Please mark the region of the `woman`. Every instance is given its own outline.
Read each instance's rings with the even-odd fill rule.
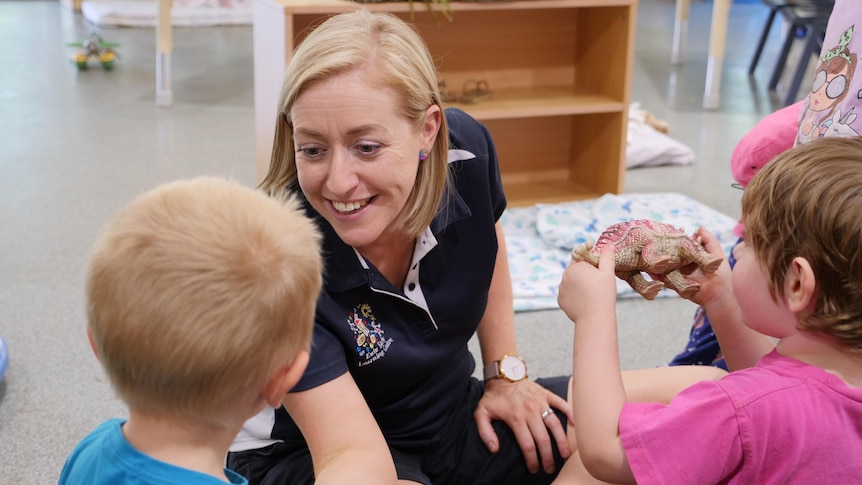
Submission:
[[[442,110],[435,66],[419,34],[395,16],[358,11],[332,17],[311,33],[296,50],[286,70],[270,170],[261,187],[270,193],[299,192],[324,234],[325,284],[318,306],[310,363],[300,383],[284,398],[282,409],[266,411],[248,422],[234,444],[227,464],[256,483],[320,483],[362,479],[363,483],[403,482],[428,484],[489,483],[550,483],[573,450],[565,431],[571,419],[568,377],[530,381],[516,350],[511,285],[500,218],[506,205],[493,142],[486,128],[458,109]],[[478,331],[487,382],[471,378],[475,364],[466,342]]]

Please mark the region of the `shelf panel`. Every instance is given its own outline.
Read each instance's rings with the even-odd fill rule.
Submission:
[[[486,81],[493,97],[474,103],[451,102],[446,105],[460,108],[482,122],[493,135],[505,190],[511,207],[592,198],[622,190],[625,171],[625,152],[637,0],[570,0],[452,1],[453,21],[446,20],[437,7],[432,15],[420,0],[397,2],[362,3],[349,0],[254,0],[254,37],[256,156],[259,177],[265,175],[271,155],[274,123],[284,65],[295,47],[316,24],[330,15],[360,9],[391,12],[414,25],[427,44],[449,94],[459,98],[472,82]]]
[[[543,116],[556,116],[622,112],[628,108],[622,102],[603,95],[574,89],[570,87],[543,87],[494,90],[492,85],[492,99],[469,104],[457,102],[446,105],[460,108],[480,120],[523,118]]]
[[[513,182],[504,182],[504,189],[509,207],[518,207],[531,206],[537,204],[548,204],[576,200],[590,199],[599,197],[604,194],[597,193],[595,189],[591,189],[583,185],[564,180],[555,181]]]
[[[414,0],[412,5],[407,1],[384,1],[364,3],[347,0],[268,0],[292,12],[305,14],[336,13],[353,10],[364,7],[372,11],[383,11],[397,13],[412,13],[419,14],[428,11],[426,6],[419,0]],[[520,10],[529,9],[553,9],[621,6],[630,6],[637,3],[637,0],[547,0],[519,1],[480,1],[475,2],[465,1],[454,1],[450,3],[452,11]],[[432,7],[435,12],[441,11],[440,7]],[[441,22],[448,22],[445,18],[441,18]]]

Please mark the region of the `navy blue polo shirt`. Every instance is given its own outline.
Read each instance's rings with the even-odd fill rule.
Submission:
[[[476,362],[466,345],[477,329],[485,310],[498,247],[494,226],[506,206],[493,140],[485,127],[462,111],[450,108],[445,111],[450,131],[449,171],[452,183],[445,193],[429,229],[418,238],[413,260],[404,288],[396,288],[352,248],[343,243],[328,223],[306,204],[306,208],[323,231],[324,287],[318,302],[309,364],[302,378],[293,391],[307,390],[350,372],[388,440],[428,439],[440,428],[442,418],[467,389]],[[277,411],[272,439],[294,439],[302,437],[283,407]]]

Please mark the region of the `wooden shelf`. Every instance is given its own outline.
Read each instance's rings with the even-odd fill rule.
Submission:
[[[550,0],[451,2],[453,21],[447,21],[439,11],[432,15],[420,1],[414,0],[412,12],[409,2],[358,3],[347,0],[254,0],[254,52],[257,164],[259,178],[265,175],[269,161],[283,69],[294,48],[312,27],[331,14],[363,8],[390,12],[412,23],[424,38],[452,95],[460,96],[465,82],[485,80],[493,93],[491,99],[471,104],[453,102],[489,127],[496,143],[507,197],[511,206],[590,198],[622,191],[625,171],[625,149],[637,0]]]
[[[447,104],[465,110],[478,119],[483,120],[583,114],[620,112],[623,108],[623,104],[619,101],[597,93],[579,92],[571,87],[556,87],[518,88],[498,90],[491,86],[492,98],[478,103],[467,103],[455,102]]]
[[[466,11],[543,9],[559,9],[619,6],[630,7],[638,2],[629,0],[542,0],[508,1],[478,0],[476,1],[454,1],[450,3],[453,12]],[[340,0],[267,0],[277,7],[289,8],[293,14],[308,14],[313,15],[338,13],[357,9],[357,3]],[[413,7],[406,1],[384,1],[363,3],[359,1],[358,5],[373,11],[383,11],[408,14],[412,12],[418,14],[427,13],[427,8],[418,0],[414,0]],[[439,13],[439,8],[433,7]]]
[[[519,202],[510,206],[529,206],[537,204],[549,204],[595,197],[595,193],[591,188],[564,180],[553,181],[518,183],[503,183],[508,198]]]

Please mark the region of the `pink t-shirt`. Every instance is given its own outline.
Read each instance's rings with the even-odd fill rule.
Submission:
[[[781,355],[774,351],[762,358],[756,367],[734,372],[720,380],[699,383],[683,391],[668,406],[652,403],[626,403],[621,416],[620,431],[623,445],[636,481],[645,484],[849,484],[862,483],[862,389],[851,388],[838,378],[821,369]]]

